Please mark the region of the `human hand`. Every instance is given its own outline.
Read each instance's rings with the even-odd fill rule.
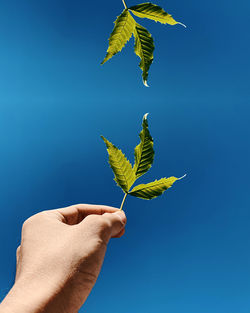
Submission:
[[[107,245],[111,237],[119,237],[123,235],[126,222],[126,217],[123,211],[111,207],[82,204],[59,209],[44,211],[29,218],[23,223],[21,244],[17,250],[17,267],[15,284],[0,306],[0,312],[23,313],[35,313],[39,312],[54,313],[76,313],[85,301],[95,283],[101,268],[105,254]]]

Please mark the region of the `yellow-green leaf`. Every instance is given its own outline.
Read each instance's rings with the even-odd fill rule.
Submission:
[[[130,163],[122,152],[121,150],[120,150],[105,138],[102,135],[101,137],[104,141],[106,145],[109,156],[109,163],[114,173],[115,178],[114,179],[117,183],[123,190],[126,194],[128,192],[130,188],[133,184],[135,180],[135,174]]]
[[[133,14],[141,18],[146,18],[165,24],[175,25],[176,24],[180,24],[185,27],[187,27],[185,25],[181,23],[176,21],[171,15],[164,11],[164,9],[159,6],[152,3],[146,2],[148,3],[144,3],[134,6],[130,7],[129,10],[131,10]]]
[[[142,72],[143,81],[144,85],[148,87],[147,83],[148,73],[151,63],[152,65],[153,58],[154,44],[153,39],[151,35],[147,30],[147,29],[140,25],[141,24],[136,23],[133,34],[134,34],[135,39],[135,43],[134,50],[135,52],[141,59],[139,66],[142,69],[143,73]]]
[[[147,114],[145,114],[143,118],[142,126],[142,130],[139,135],[141,141],[135,148],[134,152],[135,158],[135,162],[133,168],[135,172],[136,178],[138,178],[147,172],[151,167],[154,159],[153,140],[153,139],[150,134],[148,127]]]
[[[137,186],[135,186],[129,194],[133,196],[148,200],[152,199],[159,196],[166,190],[171,187],[176,180],[178,180],[178,178],[174,177],[171,177],[167,178],[163,178],[159,180],[154,180],[156,181],[146,184],[141,184]]]
[[[108,60],[114,55],[120,51],[121,51],[127,42],[131,37],[134,30],[135,25],[135,21],[128,10],[126,8],[116,20],[114,23],[115,25],[109,39],[109,45],[106,56],[102,62],[101,64],[103,64]]]

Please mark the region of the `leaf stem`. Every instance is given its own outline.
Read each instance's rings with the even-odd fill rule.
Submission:
[[[123,4],[125,8],[126,10],[127,8],[127,4],[126,6],[125,0],[122,0]]]
[[[122,201],[120,208],[120,210],[122,210],[125,200],[128,194],[129,193],[125,193],[125,194]]]

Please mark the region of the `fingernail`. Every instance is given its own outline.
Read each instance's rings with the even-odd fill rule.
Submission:
[[[125,224],[126,222],[126,216],[124,212],[125,211],[119,210],[120,211],[116,211],[115,213],[112,213],[118,215],[121,219],[122,223]]]

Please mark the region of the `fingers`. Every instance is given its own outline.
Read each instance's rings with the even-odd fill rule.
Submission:
[[[60,221],[69,225],[75,225],[79,226],[83,234],[87,232],[100,239],[107,243],[111,237],[119,238],[125,233],[124,229],[126,222],[126,217],[124,211],[121,211],[116,208],[108,206],[100,205],[78,204],[67,207],[59,209],[47,211],[46,212]]]
[[[112,237],[115,238],[119,238],[123,236],[125,232],[125,228],[124,228],[116,235]]]
[[[118,211],[118,209],[113,207],[101,205],[80,204],[76,204],[78,205],[74,205],[67,207],[55,210],[51,210],[50,212],[58,213],[55,215],[62,221],[70,225],[74,225],[79,223],[86,217],[91,214],[102,215],[105,213],[112,213]]]
[[[124,212],[122,211],[117,210],[116,212],[112,213],[105,213],[102,215],[95,215],[95,214],[87,216],[79,225],[81,228],[83,233],[86,232],[90,234],[94,237],[96,238],[96,237],[103,241],[107,244],[111,237],[121,237],[124,232],[124,228],[126,224],[126,217]]]

